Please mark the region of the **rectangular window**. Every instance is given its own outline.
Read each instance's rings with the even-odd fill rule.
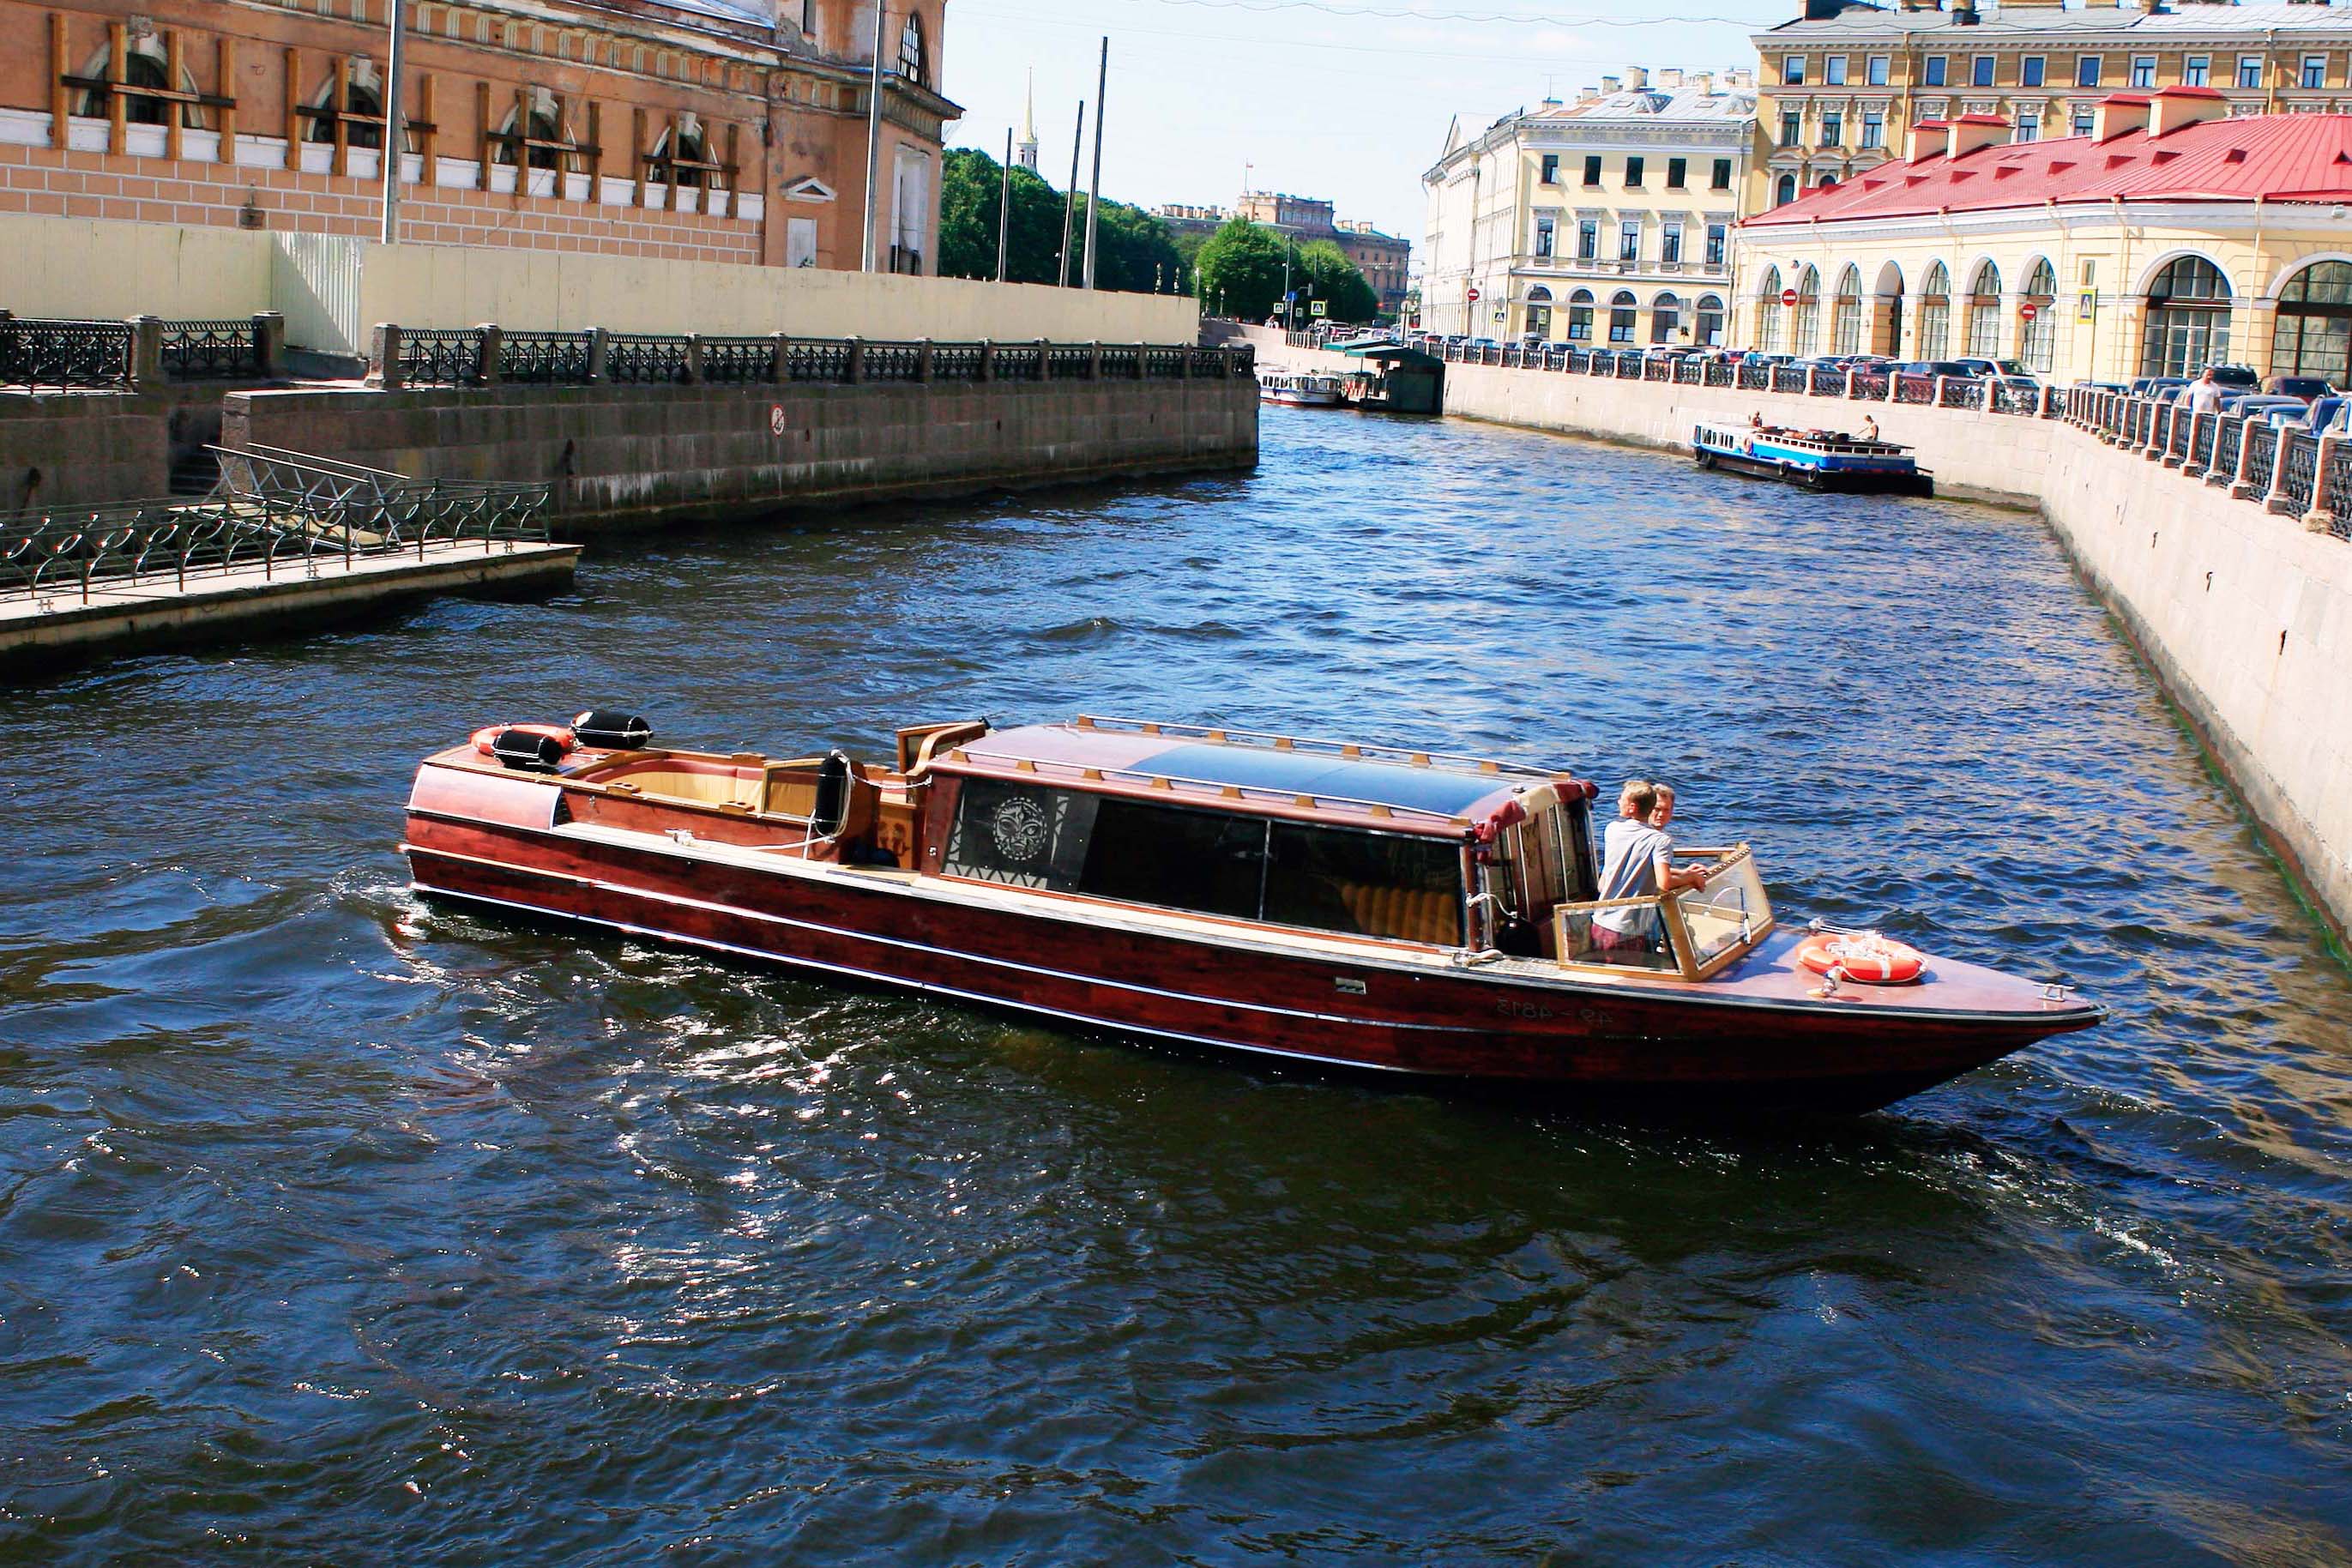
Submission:
[[[2093,88],[2099,86],[2103,67],[2103,57],[2095,54],[2084,54],[2077,57],[2075,78],[2077,87]]]
[[[2095,110],[2088,108],[2077,108],[2074,112],[2071,128],[2073,135],[2085,137],[2093,135],[2095,130]]]
[[[1596,187],[1601,184],[1602,159],[1597,155],[1589,155],[1584,158],[1583,170],[1583,184],[1589,187]]]
[[[1683,231],[1680,224],[1668,224],[1662,226],[1661,261],[1678,265],[1682,258],[1682,246]]]
[[[1598,221],[1591,219],[1583,219],[1579,222],[1577,256],[1579,259],[1589,261],[1597,259],[1597,248]]]
[[[1783,147],[1794,147],[1800,145],[1801,141],[1801,115],[1798,110],[1783,110],[1780,122],[1780,145]]]
[[[2021,63],[2020,85],[2024,88],[2036,89],[2043,87],[2045,82],[2045,58],[2041,56],[2029,56],[2023,58]]]
[[[1446,945],[1461,942],[1461,849],[1444,839],[1375,833],[1277,821],[1271,826],[1266,854],[1263,919],[1279,924]]]
[[[1996,57],[1990,55],[1979,55],[1973,58],[1971,68],[1971,86],[1978,88],[1990,88],[1995,84],[1995,68]]]
[[[1626,159],[1624,184],[1628,188],[1640,188],[1643,184],[1644,160],[1638,156],[1630,156]]]
[[[1559,183],[1559,155],[1556,153],[1545,153],[1541,158],[1539,180],[1544,184],[1555,184]]]
[[[1709,267],[1721,267],[1726,259],[1727,238],[1727,225],[1716,223],[1707,225],[1705,260]]]
[[[1865,149],[1877,149],[1884,146],[1885,114],[1883,110],[1874,109],[1864,110],[1862,125],[1860,145]]]
[[[1257,919],[1265,871],[1265,820],[1074,793],[1066,798],[1097,807],[1077,890],[1102,898],[1240,919]]]
[[[2194,87],[2204,87],[2210,85],[2210,60],[2209,56],[2198,55],[2187,57],[2184,67],[2183,85]]]
[[[1781,80],[1783,85],[1801,85],[1806,81],[1805,57],[1801,55],[1790,55],[1785,57],[1782,65]]]
[[[2263,87],[2263,59],[2256,55],[2239,58],[2237,71],[2237,85],[2240,89],[2258,89]]]
[[[1534,254],[1540,258],[1549,258],[1554,255],[1555,244],[1555,220],[1549,216],[1539,216],[1535,221]]]
[[[1713,164],[1710,189],[1717,191],[1727,191],[1730,189],[1732,178],[1732,159],[1715,159]]]
[[[1841,55],[1826,56],[1824,78],[1825,83],[1832,86],[1844,86],[1847,81],[1847,57]]]
[[[1924,58],[1923,85],[1931,88],[1941,88],[1947,85],[1947,57],[1940,55],[1931,55]]]
[[[1883,54],[1867,57],[1865,73],[1866,84],[1872,86],[1887,86],[1890,79],[1891,58]]]
[[[1636,218],[1621,222],[1619,260],[1627,262],[1637,261],[1640,256],[1642,231],[1642,222]]]
[[[1667,161],[1666,188],[1670,190],[1681,190],[1685,188],[1687,169],[1687,159],[1675,156]]]
[[[2303,57],[2298,85],[2304,89],[2319,89],[2325,87],[2326,58],[2323,54]]]
[[[2129,85],[2135,89],[2152,89],[2156,84],[2156,57],[2133,57],[2130,62]]]
[[[2017,122],[2014,139],[2019,143],[2036,142],[2039,138],[2041,122],[2039,113],[2031,111],[2022,111],[2020,115]]]
[[[1820,146],[1826,148],[1832,148],[1843,144],[1843,111],[1825,111],[1822,118]]]

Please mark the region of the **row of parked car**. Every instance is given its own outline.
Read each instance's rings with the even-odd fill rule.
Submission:
[[[2217,365],[2210,367],[2222,390],[2218,405],[2222,413],[2257,419],[2275,426],[2291,426],[2339,433],[2352,429],[2352,400],[2322,377],[2299,375],[2274,375],[2265,378],[2249,366]],[[2185,405],[2196,378],[2182,376],[2144,376],[2128,383],[2091,383],[2098,389]]]

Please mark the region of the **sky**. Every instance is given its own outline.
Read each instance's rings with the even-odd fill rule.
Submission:
[[[1454,116],[1472,132],[1553,92],[1565,97],[1631,65],[1718,71],[1754,64],[1752,32],[1796,16],[1794,0],[948,0],[944,92],[966,110],[948,141],[1003,156],[1006,130],[1019,128],[1028,72],[1034,70],[1041,171],[1057,187],[1067,182],[1076,104],[1084,97],[1091,122],[1099,39],[1111,41],[1102,176],[1104,196],[1150,207],[1171,202],[1230,206],[1244,185],[1335,200],[1339,218],[1369,220],[1419,245],[1425,210],[1419,175],[1438,159]]]

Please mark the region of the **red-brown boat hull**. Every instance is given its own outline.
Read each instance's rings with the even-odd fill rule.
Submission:
[[[1227,946],[1102,924],[1077,910],[1064,917],[919,895],[907,877],[792,876],[665,847],[623,845],[548,830],[412,811],[407,843],[416,889],[515,913],[554,918],[1049,1016],[1066,1023],[1173,1041],[1427,1078],[1538,1083],[1688,1102],[1721,1099],[1847,1111],[1882,1106],[2047,1037],[2098,1022],[2099,1010],[2078,1003],[2040,1011],[1936,1016],[1859,995],[1850,1005],[1764,1005],[1751,997],[1545,980],[1479,968],[1410,963]]]

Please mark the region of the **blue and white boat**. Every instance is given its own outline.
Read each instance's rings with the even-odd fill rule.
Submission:
[[[1918,468],[1911,447],[1824,428],[1802,430],[1764,426],[1743,426],[1701,423],[1696,426],[1693,441],[1694,458],[1701,468],[1721,468],[1823,490],[1864,491],[1924,496],[1933,494],[1932,476]]]

